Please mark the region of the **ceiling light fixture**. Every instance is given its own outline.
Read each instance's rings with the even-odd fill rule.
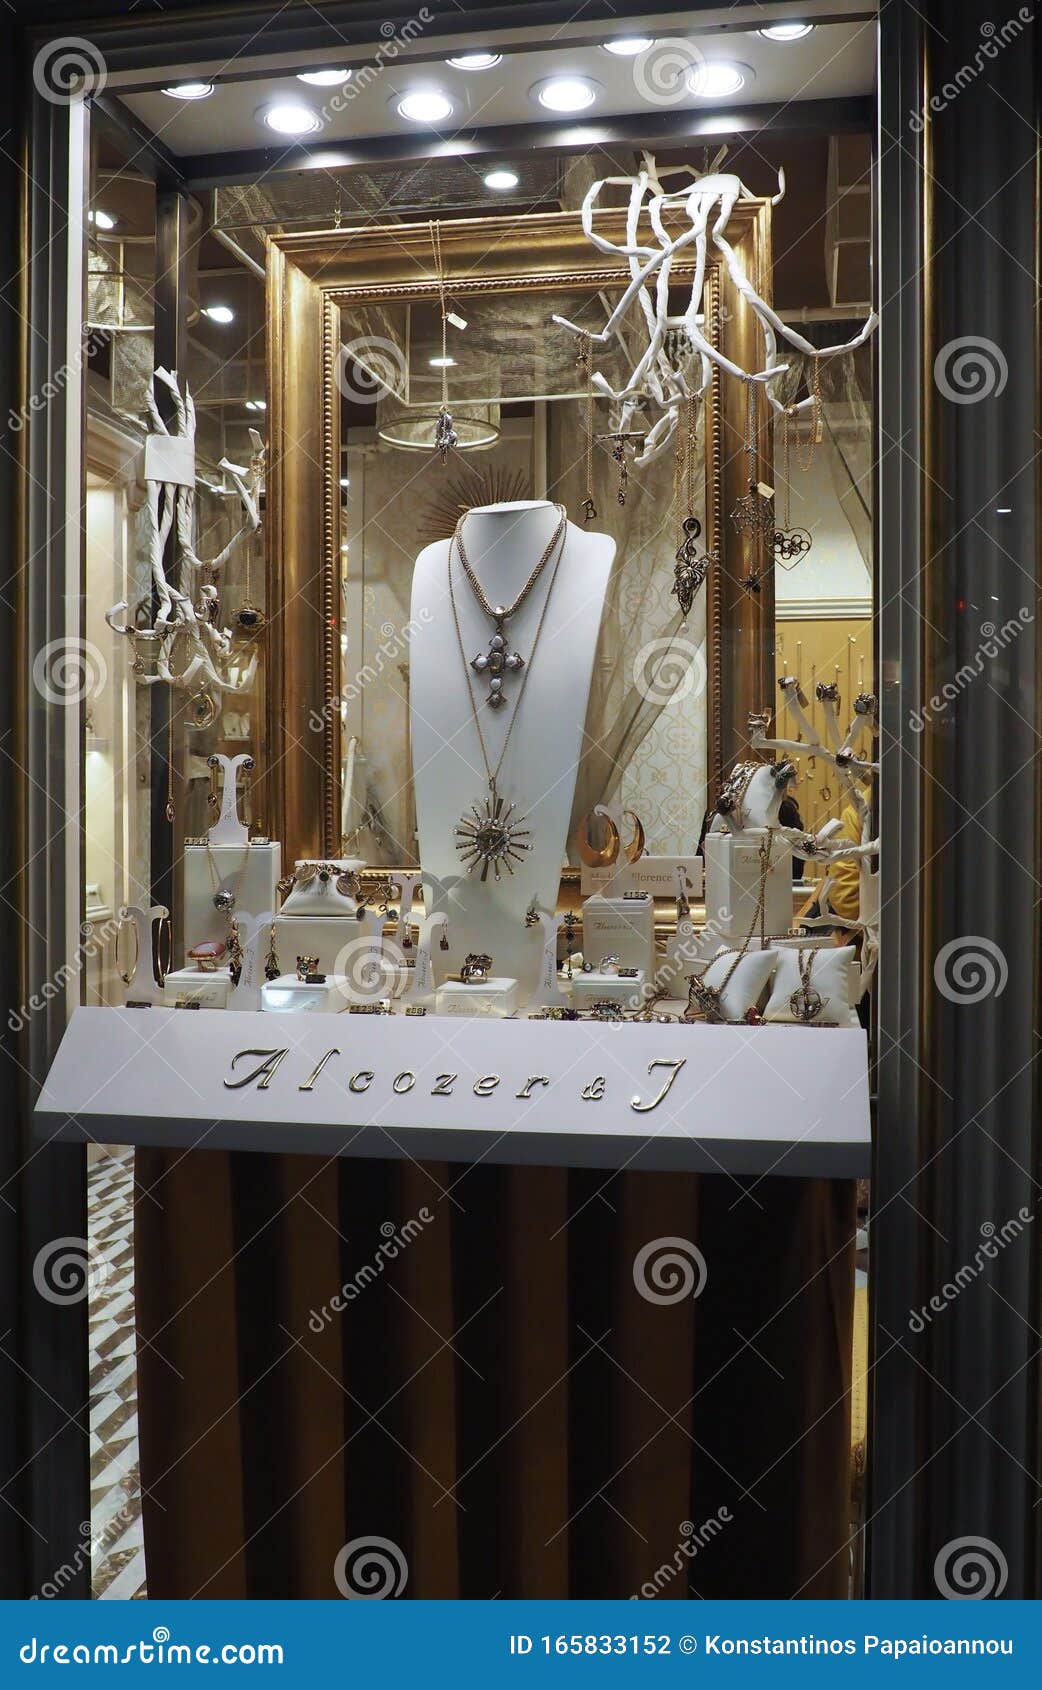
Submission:
[[[502,61],[502,54],[482,51],[449,58],[446,62],[454,68],[466,71],[477,71],[491,68]]]
[[[397,103],[398,114],[408,121],[432,125],[439,123],[451,116],[453,109],[452,103],[439,89],[416,89],[403,96]]]
[[[212,306],[203,308],[202,314],[217,324],[224,325],[231,324],[235,318],[235,312],[227,305],[217,304]]]
[[[287,98],[262,108],[259,114],[267,126],[278,134],[293,137],[312,133],[320,127],[320,117],[310,106]]]
[[[211,95],[214,90],[214,84],[207,82],[186,82],[166,87],[161,91],[168,97],[188,101],[200,100]]]
[[[514,171],[504,168],[489,171],[483,178],[485,187],[496,192],[508,192],[519,185],[519,177]]]
[[[297,73],[297,79],[309,85],[322,87],[329,86],[338,86],[349,80],[352,74],[352,70],[345,68],[332,68],[305,73]]]
[[[741,90],[754,74],[749,66],[722,60],[708,60],[691,68],[687,73],[685,79],[688,90],[695,97],[705,99],[727,98]]]
[[[577,112],[586,109],[596,101],[599,86],[589,78],[575,75],[564,75],[546,79],[535,84],[530,93],[546,110],[564,114]]]
[[[450,355],[443,356],[440,355],[431,357],[428,361],[430,367],[438,369],[456,367],[456,360]]]
[[[107,231],[113,230],[117,222],[113,216],[100,208],[97,208],[89,211],[87,220],[100,230]]]
[[[653,45],[653,38],[621,37],[612,41],[602,43],[603,50],[620,57],[636,56]]]
[[[811,33],[816,25],[809,23],[784,23],[775,25],[761,27],[759,31],[760,35],[770,40],[782,42],[792,42],[803,38]]]
[[[266,411],[266,400],[260,399],[250,399],[245,402],[245,409],[252,411]]]

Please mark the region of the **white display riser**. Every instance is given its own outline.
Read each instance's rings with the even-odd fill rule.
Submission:
[[[867,1041],[863,1029],[490,1020],[447,1022],[435,1017],[283,1015],[255,1012],[81,1007],[75,1011],[36,1107],[35,1130],[44,1139],[299,1153],[638,1169],[723,1171],[736,1175],[860,1176],[871,1168]],[[274,1067],[251,1080],[247,1077],[265,1061]]]

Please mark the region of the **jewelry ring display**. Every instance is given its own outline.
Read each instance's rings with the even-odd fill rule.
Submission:
[[[489,978],[492,967],[492,957],[486,953],[468,953],[459,971],[458,982],[464,984],[476,984],[485,983]]]
[[[618,971],[618,967],[620,960],[620,955],[616,952],[607,953],[600,959],[599,968],[599,972],[604,973],[613,973]]]
[[[303,983],[307,983],[309,976],[313,975],[318,969],[319,960],[318,956],[297,956],[296,961],[296,972],[298,980]]]

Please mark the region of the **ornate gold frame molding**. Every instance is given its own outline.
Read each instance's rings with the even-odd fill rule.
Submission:
[[[455,296],[565,288],[617,290],[629,282],[628,269],[590,247],[577,212],[456,219],[440,224],[441,278],[435,267],[430,222],[291,233],[269,239],[267,261],[269,483],[267,577],[270,632],[263,793],[259,802],[288,859],[336,852],[340,833],[340,718],[333,701],[340,691],[339,496],[340,421],[334,372],[341,305],[436,298],[440,278]],[[721,566],[707,580],[708,760],[711,787],[744,743],[746,714],[773,704],[773,573],[768,569],[755,596],[741,585],[757,563],[753,542],[731,530],[726,516],[745,487],[745,390],[737,381],[722,385],[716,370],[706,408],[706,543],[720,550]],[[761,355],[754,316],[721,266],[711,262],[706,275],[711,334],[719,346],[744,368],[756,368]],[[758,293],[770,292],[770,204],[756,199],[735,205],[729,235]],[[597,215],[597,228],[615,242],[625,238],[624,213],[608,210]],[[760,479],[770,481],[770,430],[762,420],[758,443]],[[681,285],[692,273],[678,262],[674,274]]]

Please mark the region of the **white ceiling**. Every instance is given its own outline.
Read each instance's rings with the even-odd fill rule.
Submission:
[[[365,87],[358,84],[359,70],[343,90],[312,87],[298,81],[292,71],[236,81],[219,79],[212,97],[193,103],[174,101],[157,90],[120,93],[135,115],[177,156],[292,144],[268,130],[256,113],[275,98],[302,100],[325,115],[321,130],[305,138],[304,143],[424,133],[422,126],[404,121],[395,110],[402,95],[415,87],[437,87],[453,101],[454,113],[436,133],[450,135],[458,129],[545,121],[553,123],[682,109],[727,111],[729,105],[827,99],[872,93],[875,85],[876,26],[872,20],[819,26],[795,45],[771,42],[754,32],[685,36],[706,59],[738,60],[755,72],[739,95],[728,100],[698,100],[685,92],[668,98],[648,85],[670,43],[656,49],[642,74],[639,60],[614,56],[598,45],[571,45],[507,52],[496,67],[479,72],[463,72],[445,64],[443,45],[432,58],[430,46],[415,41],[409,58],[386,62]],[[601,86],[597,102],[571,121],[544,110],[529,93],[540,78],[570,73],[589,77]],[[313,60],[312,65],[373,65],[373,54],[345,48]],[[494,43],[474,41],[469,50]]]

